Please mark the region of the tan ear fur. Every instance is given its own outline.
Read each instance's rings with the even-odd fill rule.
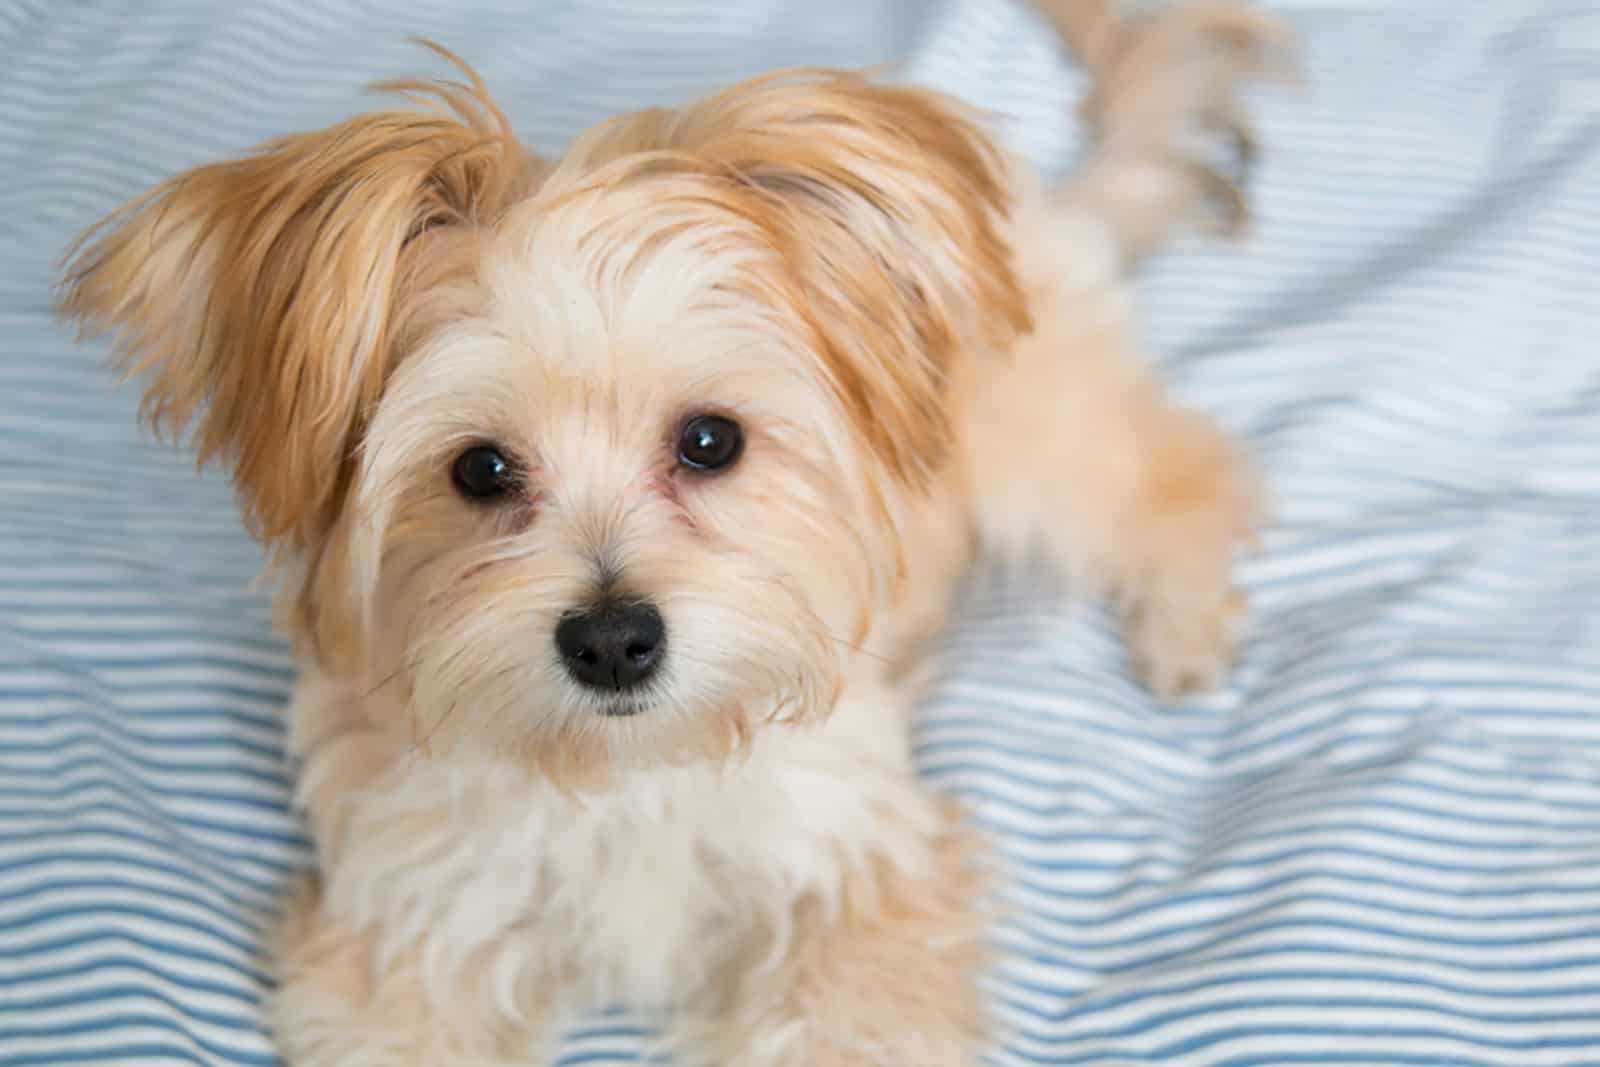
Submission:
[[[88,334],[115,333],[118,364],[131,374],[147,374],[144,415],[157,430],[178,434],[192,423],[200,462],[220,458],[231,470],[248,527],[265,543],[305,549],[327,534],[341,506],[361,432],[390,368],[394,322],[422,235],[431,228],[481,224],[494,217],[529,171],[529,160],[475,72],[437,47],[467,74],[470,84],[405,82],[382,85],[419,105],[417,109],[368,113],[327,128],[277,139],[241,159],[201,166],[169,180],[91,229],[71,251],[60,306]]]
[[[665,125],[665,147],[688,152],[760,194],[766,208],[757,216],[769,230],[799,287],[798,308],[811,321],[832,384],[870,446],[896,476],[915,485],[924,481],[947,453],[951,435],[946,390],[953,360],[968,346],[1000,348],[1030,323],[1001,226],[1009,201],[1006,163],[991,137],[956,103],[928,91],[874,82],[860,74],[802,70],[751,80],[689,108]]]

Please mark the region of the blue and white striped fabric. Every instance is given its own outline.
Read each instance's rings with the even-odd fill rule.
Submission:
[[[1600,5],[1591,0],[1284,0],[1306,41],[1309,91],[1259,97],[1267,155],[1257,188],[1258,238],[1240,252],[1192,242],[1151,267],[1148,340],[1183,394],[1249,436],[1268,466],[1284,520],[1247,574],[1259,613],[1247,660],[1223,693],[1176,709],[1158,707],[1130,681],[1108,620],[1091,608],[1064,613],[1016,594],[976,599],[952,639],[954,659],[918,737],[928,777],[974,801],[1007,857],[1016,905],[992,993],[1010,1033],[992,1061],[1007,1066],[1438,1064],[1543,1067],[1600,1063]],[[159,0],[138,4],[5,0],[0,18],[0,1063],[270,1064],[259,941],[277,889],[308,854],[288,800],[280,710],[293,668],[250,581],[260,557],[240,531],[224,484],[135,430],[135,396],[51,321],[52,266],[76,230],[173,171],[360,108],[364,82],[435,67],[405,37],[436,37],[479,64],[533,143],[551,149],[608,112],[668,100],[780,64],[898,62],[909,77],[956,92],[1002,116],[1008,137],[1052,172],[1071,162],[1078,78],[1016,0],[392,0]],[[615,1013],[571,1033],[563,1065],[637,1063],[643,1024]]]

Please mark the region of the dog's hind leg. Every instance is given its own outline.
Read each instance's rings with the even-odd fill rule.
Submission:
[[[1169,697],[1217,683],[1232,658],[1246,604],[1233,579],[1236,549],[1251,540],[1264,514],[1264,496],[1253,467],[1238,444],[1213,420],[1174,401],[1139,353],[1127,272],[1181,226],[1213,217],[1232,229],[1244,223],[1244,199],[1239,187],[1204,157],[1205,134],[1220,131],[1244,161],[1254,150],[1236,91],[1288,45],[1285,29],[1246,5],[1225,0],[1184,3],[1123,20],[1102,0],[1056,0],[1058,24],[1091,71],[1093,87],[1083,109],[1094,127],[1095,145],[1082,170],[1058,189],[1033,192],[1018,211],[1013,247],[1035,327],[1004,360],[978,362],[956,389],[962,408],[961,437],[975,523],[989,548],[1004,557],[1041,556],[1076,584],[1102,591],[1124,609],[1134,660],[1155,691]]]
[[[1227,235],[1242,234],[1250,215],[1243,187],[1256,154],[1255,135],[1238,99],[1239,87],[1252,80],[1293,79],[1293,35],[1284,23],[1242,0],[1189,0],[1155,5],[1151,12],[1122,16],[1118,0],[1039,0],[1037,5],[1053,24],[1070,51],[1090,75],[1091,86],[1079,109],[1093,136],[1093,150],[1084,167],[1055,194],[1069,207],[1084,207],[1112,225],[1128,267],[1156,249],[1179,227],[1198,224]]]

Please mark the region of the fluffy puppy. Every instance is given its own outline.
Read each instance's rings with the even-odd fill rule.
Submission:
[[[739,1067],[951,1067],[975,1063],[984,1030],[978,983],[985,939],[980,852],[953,807],[918,785],[907,743],[921,660],[977,552],[1043,559],[1125,607],[1134,658],[1162,695],[1215,681],[1232,654],[1244,606],[1230,579],[1234,553],[1261,517],[1256,477],[1225,432],[1165,396],[1132,342],[1126,271],[1181,222],[1241,216],[1238,192],[1193,154],[1195,132],[1222,130],[1248,146],[1234,90],[1283,42],[1281,27],[1238,3],[1188,3],[1133,21],[1099,0],[1067,0],[1048,8],[1095,78],[1085,109],[1098,141],[1081,174],[1059,189],[1040,188],[955,101],[846,73],[803,70],[756,78],[684,108],[620,116],[587,132],[557,161],[531,155],[480,82],[389,85],[412,104],[290,137],[171,179],[85,237],[65,280],[64,309],[91,331],[115,332],[124,366],[147,377],[147,416],[230,469],[248,526],[270,549],[301,671],[290,714],[321,871],[287,907],[275,1033],[295,1067],[535,1064],[568,1013],[614,999],[663,1009],[687,1061]]]

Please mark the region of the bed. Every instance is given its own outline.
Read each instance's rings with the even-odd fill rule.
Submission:
[[[1241,249],[1191,239],[1145,271],[1146,342],[1181,394],[1245,435],[1268,469],[1282,518],[1244,573],[1257,610],[1246,658],[1223,691],[1176,707],[1159,706],[1132,680],[1109,618],[1092,605],[1063,606],[1011,585],[972,593],[947,641],[951,657],[917,730],[917,756],[929,780],[969,801],[1002,850],[1011,909],[989,990],[1003,1028],[990,1060],[1005,1067],[1347,1064],[1548,1067],[1600,1064],[1600,5],[1591,0],[1278,0],[1304,37],[1308,89],[1255,96],[1267,152],[1255,184],[1258,228]],[[1082,82],[1025,6],[1009,0],[157,0],[143,4],[9,0],[0,8],[0,1064],[274,1064],[261,1006],[272,982],[260,948],[279,889],[309,857],[293,812],[280,711],[293,670],[252,579],[261,565],[220,478],[135,428],[136,396],[52,319],[51,275],[71,236],[117,203],[176,170],[368,105],[366,82],[441,69],[407,35],[441,40],[477,64],[532,144],[553,151],[590,121],[788,63],[873,64],[990,109],[1007,139],[1052,174],[1066,170],[1080,145],[1069,107]],[[642,1063],[649,1022],[620,1008],[583,1021],[564,1038],[562,1067]]]

